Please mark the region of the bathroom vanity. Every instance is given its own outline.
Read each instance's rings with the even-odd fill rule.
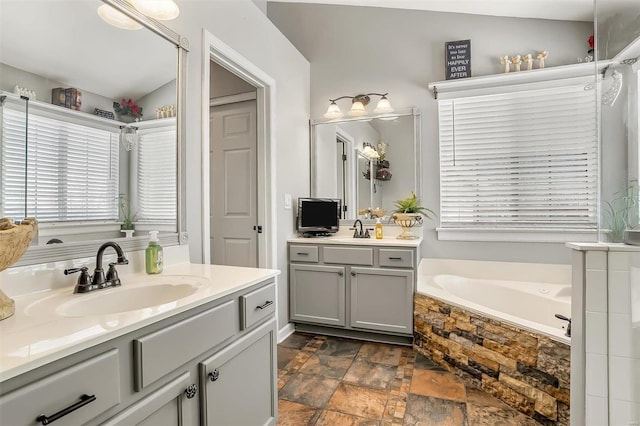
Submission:
[[[210,424],[275,424],[277,415],[275,287],[274,278],[280,271],[184,263],[167,267],[161,276],[133,275],[122,278],[122,287],[88,294],[72,294],[72,287],[16,297],[16,315],[0,323],[2,346],[0,350],[0,425],[46,424],[55,420],[60,425],[101,424],[119,425],[146,424],[205,425]],[[109,302],[119,290],[129,292],[121,304],[142,303],[136,295],[148,293],[154,287],[163,286],[163,292],[176,291],[180,297],[174,301],[162,300],[144,308],[118,312],[118,304]],[[82,302],[95,305],[94,312],[85,312],[79,307]],[[103,297],[107,304],[93,302]]]
[[[402,343],[409,343],[413,334],[413,299],[416,283],[416,270],[420,256],[419,249],[422,239],[402,240],[390,237],[379,240],[372,238],[329,237],[325,238],[295,238],[288,241],[290,299],[290,321],[294,323],[297,330],[323,333]]]

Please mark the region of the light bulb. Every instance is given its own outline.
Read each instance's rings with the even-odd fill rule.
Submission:
[[[177,4],[172,0],[129,0],[130,2],[138,11],[151,18],[159,20],[171,20],[177,18],[180,12]]]
[[[389,113],[394,111],[389,101],[386,97],[387,96],[383,96],[378,103],[374,111],[374,112],[379,114],[384,113]]]
[[[357,101],[353,103],[351,108],[349,112],[349,115],[354,117],[363,116],[367,114],[367,113],[364,106],[362,102],[358,101]]]
[[[324,115],[325,118],[331,119],[335,119],[343,117],[343,114],[338,106],[334,100],[329,106],[325,114]]]
[[[98,15],[106,22],[111,25],[121,29],[130,30],[137,30],[142,28],[142,25],[137,22],[118,10],[107,4],[102,4],[104,5],[99,6],[97,10]]]

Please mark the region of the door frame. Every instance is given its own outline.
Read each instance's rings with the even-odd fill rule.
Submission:
[[[354,218],[357,219],[358,215],[357,196],[356,191],[357,170],[355,158],[356,155],[355,138],[352,136],[338,125],[336,127],[336,138],[342,141],[346,145],[347,157],[346,171],[344,178],[349,178],[348,191],[348,195],[346,198],[347,205],[352,209],[349,213],[355,212]]]
[[[202,83],[202,202],[202,243],[203,263],[208,264],[211,258],[210,247],[211,230],[209,225],[210,207],[210,189],[209,180],[210,176],[209,157],[210,143],[209,139],[210,131],[210,62],[213,61],[235,75],[256,87],[257,153],[257,224],[263,225],[263,237],[258,239],[258,267],[275,269],[277,265],[276,235],[277,227],[275,205],[272,201],[276,191],[275,164],[275,98],[276,88],[274,79],[222,41],[203,28]]]

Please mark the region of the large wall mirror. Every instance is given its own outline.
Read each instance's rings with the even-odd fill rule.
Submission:
[[[357,218],[366,219],[389,216],[395,201],[409,196],[411,191],[420,194],[419,169],[420,112],[414,108],[390,114],[377,115],[341,120],[316,120],[311,122],[311,197],[340,198],[346,208],[343,212],[342,219],[353,220]]]
[[[10,217],[17,221],[25,217],[35,217],[39,223],[39,234],[19,264],[23,265],[85,256],[106,240],[117,240],[126,251],[143,248],[148,240],[148,230],[159,230],[163,245],[186,243],[184,192],[184,83],[187,41],[161,24],[141,14],[123,0],[3,1],[0,17],[0,89],[2,129],[0,133],[0,217]],[[138,28],[124,29],[108,24],[98,14],[99,7],[106,4],[126,14]],[[133,228],[133,232],[123,232],[124,228]]]

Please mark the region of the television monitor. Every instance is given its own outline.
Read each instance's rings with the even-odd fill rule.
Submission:
[[[298,201],[297,231],[305,236],[326,236],[337,232],[339,228],[339,221],[341,214],[342,203],[340,199],[316,198],[299,198]]]

